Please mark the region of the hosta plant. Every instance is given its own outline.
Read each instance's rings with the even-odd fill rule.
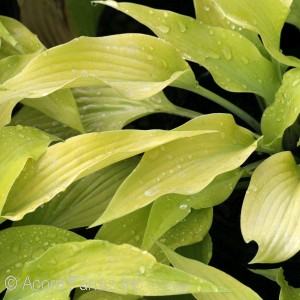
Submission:
[[[2,229],[0,233],[0,285],[5,299],[144,299],[168,296],[172,299],[263,299],[262,294],[210,263],[216,251],[209,232],[216,219],[213,212],[235,196],[241,204],[240,221],[236,226],[240,229],[245,243],[257,243],[257,253],[247,262],[258,282],[263,276],[277,282],[280,289],[279,299],[299,298],[300,290],[285,278],[285,264],[300,251],[300,181],[299,156],[297,150],[300,133],[298,118],[300,110],[300,60],[280,50],[283,25],[287,23],[299,28],[299,0],[247,0],[193,0],[195,17],[132,3],[109,1],[92,1],[88,8],[95,21],[106,6],[132,17],[152,31],[153,35],[137,33],[117,34],[98,37],[78,37],[57,46],[45,45],[21,22],[5,16],[0,18],[0,125],[0,205]],[[171,87],[201,101],[205,98],[216,105],[213,113],[203,114],[201,106],[197,111],[173,104],[172,93],[164,93]],[[173,114],[184,118],[180,125],[162,129],[148,117],[149,128],[142,128],[137,120],[155,113]],[[201,85],[200,78],[211,75],[214,82],[211,89]],[[72,17],[70,38],[82,28]],[[35,1],[19,1],[21,13],[28,13],[28,4]],[[231,101],[231,95],[239,95],[239,101]],[[92,228],[98,229],[95,236],[88,234]],[[70,12],[78,12],[75,6],[69,6]],[[250,110],[243,103],[246,96]]]

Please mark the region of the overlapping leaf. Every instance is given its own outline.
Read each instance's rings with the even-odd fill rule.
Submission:
[[[258,252],[252,262],[258,262],[271,263],[284,261],[290,258],[300,250],[300,226],[298,221],[300,212],[299,195],[299,176],[300,172],[299,168],[290,152],[282,152],[272,156],[264,161],[254,172],[243,204],[241,216],[241,227],[243,236],[246,242],[255,241],[259,247]]]
[[[219,27],[215,27],[202,24],[193,18],[167,11],[150,9],[148,7],[129,3],[119,3],[112,1],[93,1],[96,3],[100,3],[108,5],[117,9],[136,19],[151,29],[157,35],[170,43],[179,50],[182,56],[189,60],[193,61],[202,65],[209,70],[218,84],[227,90],[239,92],[255,92],[270,102],[279,84],[276,71],[272,63],[263,57],[255,46],[246,38],[237,32]]]
[[[33,260],[37,258],[47,250],[55,245],[75,241],[84,241],[84,238],[72,232],[49,226],[34,225],[32,226],[16,227],[0,231],[0,244],[1,248],[0,255],[0,291],[2,292],[5,288],[5,279],[9,276],[18,277],[21,273],[25,263]]]
[[[224,114],[213,114],[199,117],[183,125],[175,130],[207,129],[216,130],[217,132],[208,134],[202,137],[195,137],[172,142],[147,152],[138,166],[124,182],[117,192],[104,213],[93,225],[95,226],[117,218],[147,205],[163,195],[171,193],[190,195],[197,193],[204,189],[217,176],[221,174],[238,168],[250,155],[256,148],[256,142],[252,133],[236,125],[232,116]]]
[[[300,68],[294,68],[285,73],[281,86],[276,94],[274,103],[266,109],[263,115],[262,122],[262,131],[264,135],[264,144],[273,149],[273,151],[280,151],[282,147],[282,140],[285,130],[295,122],[300,112],[300,99],[299,95],[300,87]]]
[[[75,101],[73,95],[70,90],[66,89],[62,89],[64,90],[59,90],[49,95],[42,98],[36,99],[25,99],[21,102],[26,105],[34,108],[42,112],[55,120],[59,121],[64,124],[70,127],[75,129],[80,132],[86,132],[82,124],[78,109]]]
[[[0,211],[2,211],[4,205],[9,192],[12,186],[24,167],[28,159],[33,158],[31,159],[37,160],[46,150],[51,141],[50,136],[34,128],[18,126],[12,126],[8,127],[0,128],[0,146],[1,144],[0,158]]]
[[[88,287],[121,294],[146,295],[152,296],[159,295],[172,295],[188,293],[200,291],[205,292],[219,292],[218,287],[199,277],[193,276],[179,270],[157,263],[153,256],[129,245],[115,245],[107,242],[92,240],[94,241],[74,242],[54,246],[35,260],[25,264],[22,274],[18,281],[23,284],[28,276],[31,281],[38,280],[47,280],[50,282],[60,279],[61,287],[46,289],[41,288],[37,289],[32,289],[27,285],[24,289],[20,283],[15,290],[7,293],[5,299],[8,300],[20,297],[25,300],[41,298],[46,299],[68,299],[70,290],[75,287]]]
[[[219,204],[227,199],[233,190],[235,185],[241,176],[241,171],[237,168],[236,170],[217,176],[208,186],[198,193],[191,195],[168,194],[161,197],[154,202],[150,213],[146,231],[143,242],[143,248],[146,249],[150,248],[164,233],[188,215],[192,208],[199,209],[213,206]],[[166,214],[160,214],[163,210]]]
[[[116,163],[90,175],[72,184],[63,192],[55,196],[51,201],[40,207],[32,213],[26,215],[17,225],[38,224],[45,224],[67,229],[72,228],[86,227],[90,225],[103,213],[118,187],[136,166],[139,161],[139,157],[133,157],[133,158]]]
[[[228,291],[227,292],[221,293],[216,293],[194,294],[194,298],[204,300],[208,299],[211,300],[226,299],[230,300],[241,299],[250,300],[261,299],[255,292],[232,277],[221,271],[197,261],[186,258],[174,252],[166,246],[159,244],[162,249],[168,258],[175,267],[179,269],[184,270],[189,273],[197,276],[204,277],[213,282],[218,286],[221,286]]]
[[[294,66],[300,66],[300,62],[297,58],[290,56],[286,56],[279,50],[281,31],[283,26],[289,13],[289,9],[293,0],[275,0],[277,1],[269,0],[264,1],[254,0],[256,1],[238,0],[231,1],[221,0],[212,0],[211,3],[217,6],[220,14],[222,15],[231,22],[240,26],[246,28],[259,34],[260,35],[265,46],[271,55],[284,64]],[[206,6],[206,10],[207,14],[210,14],[210,6]],[[201,3],[201,0],[194,0],[198,2]]]
[[[141,153],[173,140],[211,132],[211,130],[199,130],[194,128],[194,130],[180,131],[173,131],[151,130],[147,131],[131,130],[127,130],[85,134],[68,139],[66,142],[58,143],[50,147],[38,162],[28,162],[17,181],[12,188],[5,206],[3,214],[7,218],[14,220],[20,220],[27,213],[34,211],[38,206],[51,200],[55,195],[64,190],[73,182],[114,163]]]
[[[140,34],[124,34],[95,38],[83,37],[73,40],[66,44],[49,49],[33,59],[19,74],[3,83],[3,87],[7,91],[1,91],[1,104],[17,97],[36,98],[44,96],[62,88],[102,84],[105,83],[115,88],[123,95],[131,99],[144,99],[156,94],[169,84],[177,86],[189,84],[195,84],[195,78],[187,63],[183,60],[173,47],[154,37]]]

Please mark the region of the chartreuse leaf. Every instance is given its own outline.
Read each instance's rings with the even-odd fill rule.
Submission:
[[[28,106],[24,106],[14,115],[9,125],[21,125],[34,127],[53,135],[57,136],[63,140],[79,134],[79,132],[64,125],[47,116],[41,112],[35,109]]]
[[[73,95],[70,90],[66,89],[62,89],[55,92],[47,96],[43,97],[39,99],[25,99],[21,102],[26,105],[34,108],[42,112],[52,118],[70,127],[75,129],[81,133],[85,131],[81,121],[80,115],[75,101]]]
[[[255,241],[259,247],[258,252],[255,257],[251,262],[254,263],[258,262],[271,263],[280,262],[290,258],[300,250],[300,228],[298,220],[300,208],[299,201],[299,176],[300,172],[299,168],[290,152],[282,152],[272,156],[259,165],[253,174],[243,204],[241,216],[241,228],[243,236],[246,242]]]
[[[287,22],[294,25],[295,26],[299,29],[300,27],[300,1],[298,0],[293,0],[290,8],[290,12],[286,20],[286,22]]]
[[[97,234],[95,238],[108,241],[115,244],[130,244],[137,247],[141,248],[141,246],[146,227],[151,206],[148,206],[143,208],[132,213],[112,221],[108,223],[103,224]]]
[[[169,85],[181,86],[195,83],[195,78],[189,66],[180,56],[172,46],[155,37],[139,34],[124,34],[96,38],[82,37],[45,51],[28,63],[24,69],[14,77],[2,84],[6,91],[1,91],[1,103],[17,98],[39,98],[62,88],[102,84],[105,83],[117,89],[122,95],[131,99],[138,100],[153,96]]]
[[[241,0],[234,0],[229,2],[225,0],[212,0],[211,2],[218,7],[219,13],[224,15],[223,16],[233,23],[257,33],[260,35],[265,46],[271,55],[279,61],[287,65],[296,66],[300,66],[300,62],[297,58],[290,56],[286,56],[280,52],[279,45],[280,47],[280,39],[281,31],[289,13],[292,0],[277,0],[275,1],[271,0],[261,1],[257,0],[253,1]],[[207,6],[207,14],[210,14],[210,6]],[[194,0],[199,2],[202,0]],[[272,14],[268,13],[272,10]]]
[[[118,130],[133,121],[139,118],[149,114],[162,112],[175,114],[187,117],[194,117],[199,116],[199,114],[180,107],[178,107],[169,102],[165,95],[161,92],[156,95],[149,98],[138,101],[129,100],[122,96],[109,86],[101,86],[97,87],[90,87],[73,89],[77,106],[79,110],[83,125],[87,132]],[[75,131],[66,127],[60,123],[33,109],[24,106],[13,118],[11,124],[20,124],[35,127],[64,139],[79,134]],[[30,100],[36,104],[41,103],[39,98],[38,101]]]
[[[127,14],[147,26],[157,35],[161,38],[167,41],[179,50],[181,55],[188,60],[201,64],[210,71],[215,80],[221,87],[230,91],[241,92],[254,92],[271,101],[279,84],[276,71],[272,63],[263,57],[255,46],[246,38],[237,32],[219,27],[215,27],[202,24],[197,20],[193,18],[168,11],[151,9],[148,7],[130,3],[119,3],[112,1],[92,1],[95,3],[100,3],[108,5]]]
[[[93,223],[105,210],[109,202],[120,185],[124,180],[136,166],[140,160],[137,156],[129,159],[122,161],[107,167],[102,170],[91,174],[73,183],[63,192],[57,195],[49,202],[38,208],[32,213],[27,214],[20,222],[16,222],[17,225],[40,224],[51,225],[67,229],[73,228],[86,227]]]
[[[37,160],[46,150],[52,140],[49,135],[34,128],[18,126],[11,126],[0,128],[0,146],[1,144],[0,158],[0,212],[2,210],[10,190],[12,186],[24,167],[27,160],[31,158]]]
[[[281,86],[276,94],[274,103],[266,109],[263,115],[262,120],[262,131],[264,136],[263,143],[270,148],[272,148],[274,152],[282,150],[282,140],[285,130],[295,122],[300,112],[300,99],[299,95],[300,89],[300,68],[294,68],[285,73]]]
[[[284,276],[284,271],[281,267],[276,269],[260,269],[250,270],[255,273],[263,276],[269,279],[277,282],[281,288],[280,294],[279,296],[279,300],[283,300],[298,299],[300,294],[300,290],[299,288],[295,288],[289,285]]]
[[[152,130],[143,131],[135,130],[123,130],[108,132],[83,134],[69,139],[66,142],[58,143],[48,148],[46,152],[40,160],[36,162],[28,162],[18,179],[10,191],[3,214],[6,217],[13,220],[21,220],[25,214],[33,211],[39,206],[49,201],[60,192],[65,190],[71,183],[103,168],[121,160],[134,156],[148,150],[177,139],[206,133],[212,130],[174,131]]]
[[[240,168],[217,176],[208,186],[198,193],[191,195],[168,194],[161,197],[154,202],[151,210],[143,242],[143,248],[146,249],[150,248],[155,242],[159,238],[169,229],[189,214],[192,208],[199,209],[209,207],[220,204],[228,198],[232,192],[237,182],[242,174]],[[160,214],[163,210],[166,214]]]
[[[74,233],[50,226],[36,225],[32,226],[28,226],[11,228],[0,231],[0,243],[1,247],[0,258],[0,287],[1,293],[5,288],[5,279],[9,276],[17,277],[21,274],[24,264],[37,258],[47,250],[55,245],[75,241],[84,241],[84,238]]]
[[[82,242],[71,242],[64,244],[55,246],[49,249],[34,261],[26,263],[23,268],[22,274],[18,281],[18,287],[13,291],[6,292],[6,300],[21,298],[25,300],[41,298],[44,299],[69,299],[69,294],[72,288],[76,287],[96,289],[122,294],[143,295],[155,296],[156,295],[172,295],[190,293],[199,291],[206,292],[216,292],[220,291],[218,287],[203,279],[186,273],[182,271],[158,263],[152,255],[130,245],[116,245],[103,241],[90,240]],[[59,281],[61,285],[57,288],[45,289],[32,289],[27,285],[23,288],[27,277],[31,281],[38,280]]]
[[[14,19],[4,16],[0,16],[0,34],[1,40],[0,55],[0,59],[13,55],[36,53],[43,51],[45,48],[35,35],[31,32],[21,23]]]
[[[224,293],[217,293],[193,294],[196,299],[206,300],[224,299],[229,300],[242,299],[249,300],[262,299],[255,292],[232,277],[225,273],[221,271],[210,266],[204,264],[198,261],[192,260],[184,257],[176,253],[164,245],[160,243],[158,244],[162,249],[174,267],[175,266],[177,268],[199,277],[206,278],[210,281],[215,283],[217,286],[221,286],[228,291]]]
[[[248,39],[257,47],[264,57],[269,58],[270,56],[264,47],[256,32],[251,31],[240,26],[234,23],[232,23],[231,19],[226,16],[222,10],[220,10],[218,5],[212,0],[194,0],[194,4],[196,16],[197,20],[198,20],[208,25],[216,26],[225,28],[236,31],[240,33]]]
[[[170,113],[192,118],[200,115],[177,106],[171,103],[162,92],[160,92],[152,97],[136,101],[128,100],[114,89],[107,85],[102,86],[79,88],[73,89],[73,93],[75,97],[84,125],[88,132],[97,131],[117,130],[122,128],[126,125],[139,118],[154,113]]]
[[[97,300],[101,299],[106,300],[135,300],[142,299],[142,297],[133,295],[120,295],[109,292],[107,292],[96,290],[91,290],[93,291],[83,292],[81,291],[80,295],[77,297],[76,298],[77,294],[75,294],[75,296],[74,300]],[[76,289],[79,290],[80,292],[80,289]]]
[[[176,131],[184,130],[201,129],[205,130],[209,129],[218,131],[201,136],[184,139],[166,144],[146,152],[137,168],[128,176],[117,192],[104,213],[93,225],[94,226],[104,223],[124,215],[147,205],[163,195],[171,193],[190,195],[197,193],[204,189],[217,176],[221,174],[238,168],[250,155],[256,148],[256,142],[251,132],[243,128],[236,125],[232,116],[224,114],[212,114],[196,118],[176,129]]]

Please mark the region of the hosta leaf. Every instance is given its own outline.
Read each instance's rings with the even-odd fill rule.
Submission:
[[[0,211],[2,211],[4,205],[9,192],[12,186],[24,167],[27,160],[31,158],[37,160],[46,150],[52,139],[46,134],[33,128],[18,126],[10,126],[6,127],[0,128],[0,146],[1,144],[0,158]]]
[[[277,1],[269,0],[261,1],[257,0],[253,1],[241,0],[228,1],[224,0],[212,0],[211,2],[218,7],[219,13],[229,20],[233,23],[257,33],[260,35],[265,46],[271,55],[281,62],[288,65],[295,66],[300,66],[300,62],[297,58],[290,56],[286,56],[280,52],[279,45],[280,47],[280,41],[281,31],[284,24],[289,13],[289,8],[293,0],[275,0]],[[210,6],[207,6],[206,10],[207,14],[210,14]],[[272,14],[268,13],[272,10]],[[201,0],[197,1],[201,3]]]
[[[24,264],[37,258],[50,248],[57,244],[60,244],[72,241],[84,241],[84,238],[74,233],[54,227],[46,226],[37,225],[33,226],[28,226],[12,228],[0,231],[0,243],[1,247],[0,256],[0,289],[2,292],[5,288],[5,279],[9,276],[17,277],[21,274]]]
[[[1,40],[0,55],[0,59],[8,56],[15,55],[23,54],[36,53],[40,52],[46,48],[40,43],[40,42],[36,36],[31,32],[21,23],[14,19],[3,16],[0,16],[0,34]]]
[[[108,241],[117,244],[122,244],[126,243],[137,247],[141,247],[142,242],[146,227],[151,206],[146,207],[141,209],[118,219],[112,221],[102,225],[95,238]]]
[[[194,75],[188,65],[180,56],[172,46],[152,36],[137,34],[124,34],[97,38],[81,37],[64,44],[45,51],[31,61],[19,74],[5,82],[2,86],[8,91],[1,91],[1,103],[18,98],[38,98],[49,94],[61,88],[96,85],[105,83],[117,89],[123,96],[137,100],[153,96],[170,84],[177,86],[186,85],[195,83]]]
[[[282,138],[285,130],[295,122],[300,112],[300,99],[299,95],[300,89],[300,69],[294,68],[285,73],[281,86],[276,94],[274,103],[266,109],[263,115],[262,122],[262,131],[264,135],[264,142],[268,147],[272,147],[275,151],[280,151],[282,147]]]
[[[21,221],[16,223],[17,225],[38,224],[45,224],[67,229],[72,228],[86,227],[91,224],[103,213],[118,187],[136,166],[139,161],[138,157],[134,157],[117,163],[91,174],[72,184],[63,192],[55,196],[51,201],[40,207],[32,213],[26,215]]]
[[[170,43],[179,50],[181,55],[187,59],[200,64],[209,70],[216,81],[220,86],[228,90],[238,92],[254,92],[269,100],[273,98],[275,92],[278,87],[279,83],[275,69],[271,62],[264,58],[252,43],[238,32],[218,27],[214,27],[203,24],[193,18],[167,11],[151,9],[149,7],[128,3],[119,3],[112,1],[93,1],[97,3],[107,4],[123,12],[136,19],[148,27],[157,35]]]
[[[26,166],[11,190],[4,211],[5,217],[14,220],[21,220],[25,214],[33,211],[39,206],[51,200],[55,195],[64,190],[73,182],[114,163],[136,155],[153,148],[176,139],[206,133],[211,130],[177,131],[148,130],[150,131],[129,130],[108,132],[85,134],[68,139],[66,142],[58,143],[48,148],[45,154],[37,163],[29,162]]]
[[[258,252],[255,257],[251,262],[258,262],[271,263],[284,261],[290,258],[300,250],[300,227],[298,222],[300,209],[299,200],[299,176],[300,172],[299,168],[290,152],[282,152],[272,156],[259,165],[253,174],[243,204],[241,216],[241,227],[243,236],[246,242],[255,241],[259,247]]]
[[[213,300],[222,299],[230,300],[241,299],[250,300],[261,299],[255,292],[232,277],[225,273],[221,271],[210,266],[204,264],[198,261],[192,260],[184,257],[176,253],[167,247],[161,244],[159,244],[165,254],[174,266],[179,269],[183,270],[193,275],[205,278],[210,281],[213,282],[217,285],[227,289],[227,292],[223,293],[216,293],[194,294],[195,299],[207,300],[205,299]]]
[[[64,89],[63,90],[59,90],[47,96],[43,97],[39,99],[25,99],[21,102],[26,105],[34,108],[42,112],[52,118],[70,127],[75,129],[80,132],[84,132],[85,131],[82,124],[77,106],[75,101],[73,95],[70,90]]]
[[[94,291],[90,291],[83,293],[79,296],[74,298],[74,300],[97,300],[101,299],[106,300],[134,300],[143,299],[139,296],[129,295],[120,295],[108,292],[101,291],[97,290],[92,290]]]
[[[295,288],[289,285],[287,281],[285,280],[284,273],[282,268],[280,268],[277,275],[277,283],[280,285],[281,289],[279,297],[279,300],[286,300],[295,299],[299,298],[300,292],[300,288]]]
[[[233,190],[242,173],[240,169],[238,169],[217,176],[208,186],[198,193],[191,195],[168,194],[161,197],[154,202],[151,210],[143,242],[143,248],[146,249],[150,248],[155,242],[159,238],[168,230],[189,214],[192,208],[198,209],[205,208],[217,205],[223,202],[229,197]],[[166,214],[160,214],[163,210]]]
[[[19,110],[14,116],[11,121],[10,125],[21,125],[34,127],[53,135],[57,136],[63,140],[79,134],[79,132],[75,130],[65,126],[57,121],[47,116],[41,112],[28,106],[25,106]]]
[[[22,284],[18,285],[17,289],[7,292],[5,300],[16,299],[20,297],[25,300],[41,298],[44,299],[69,299],[70,290],[75,287],[92,288],[113,292],[120,294],[147,295],[169,295],[196,292],[201,290],[203,292],[218,292],[219,288],[209,282],[176,269],[157,263],[153,256],[139,249],[129,245],[116,245],[101,241],[72,242],[54,246],[34,261],[25,264],[22,275],[17,282],[23,283],[29,277],[31,281],[38,280],[59,280],[64,283],[60,288],[46,289],[31,289],[28,285],[22,290]]]
[[[93,225],[94,226],[107,222],[145,206],[152,202],[160,196],[171,193],[190,195],[197,193],[204,189],[217,176],[221,174],[238,168],[250,155],[256,148],[256,142],[251,132],[236,125],[232,116],[224,114],[213,114],[196,118],[175,130],[207,129],[216,130],[217,132],[204,135],[175,141],[146,152],[137,168],[128,177],[121,186],[110,203],[107,209],[104,213]]]
[[[118,130],[133,121],[139,118],[149,114],[162,112],[175,114],[188,117],[195,117],[199,115],[183,108],[175,106],[165,97],[163,93],[159,93],[152,97],[138,101],[129,100],[121,96],[113,89],[108,86],[96,87],[78,88],[73,90],[75,98],[82,120],[84,127],[87,132]],[[78,132],[66,127],[62,124],[47,116],[33,109],[24,106],[14,117],[11,124],[20,124],[35,127],[64,139],[78,134]],[[36,104],[44,104],[40,99],[36,100],[30,100]]]
[[[185,110],[174,105],[167,99],[165,95],[161,92],[149,98],[143,99],[139,101],[135,101],[129,100],[122,96],[114,89],[106,85],[102,86],[72,89],[84,124],[84,125],[88,132],[97,131],[117,130],[121,129],[126,125],[139,118],[150,114],[163,112],[165,113],[184,114]]]
[[[193,244],[178,248],[176,251],[181,255],[201,262],[205,264],[209,263],[212,257],[212,250],[213,246],[212,244],[212,240],[209,234],[207,234],[201,241],[194,244]]]
[[[216,26],[221,27],[240,32],[244,36],[248,39],[257,47],[264,57],[269,58],[270,56],[264,47],[256,32],[254,32],[239,26],[231,21],[231,19],[226,16],[222,10],[220,10],[218,5],[212,0],[193,0],[194,4],[196,16],[197,20],[198,20],[208,25]]]
[[[298,0],[293,0],[290,8],[290,12],[286,20],[286,22],[287,22],[294,25],[295,26],[299,29],[300,27],[300,17],[299,19],[300,13],[300,1]]]

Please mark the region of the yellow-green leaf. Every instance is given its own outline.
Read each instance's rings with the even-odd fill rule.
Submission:
[[[168,142],[185,137],[189,137],[209,132],[212,130],[194,130],[190,131],[174,131],[152,130],[145,131],[133,130],[127,130],[84,134],[71,138],[64,142],[58,143],[48,148],[46,152],[41,159],[36,162],[28,162],[22,173],[12,188],[9,195],[2,215],[12,220],[21,220],[25,214],[33,211],[39,206],[51,200],[55,195],[64,190],[73,182],[114,163],[127,158],[131,157]]]
[[[5,279],[8,277],[18,277],[21,273],[25,263],[34,260],[44,253],[48,249],[55,245],[75,241],[84,241],[84,238],[74,233],[50,226],[36,225],[19,227],[5,229],[0,232],[0,246],[1,250],[0,255],[0,291],[2,292],[5,288]]]
[[[221,174],[238,168],[250,155],[256,148],[256,142],[251,132],[243,128],[236,125],[232,116],[224,114],[212,114],[196,118],[176,129],[176,131],[187,130],[206,129],[216,130],[216,132],[171,142],[155,149],[146,152],[138,166],[124,182],[116,193],[105,212],[93,225],[94,226],[104,223],[124,215],[147,205],[159,197],[166,194],[173,193],[191,195],[199,192],[205,188],[217,176]]]
[[[246,38],[238,32],[219,27],[210,26],[201,23],[196,19],[168,11],[152,9],[146,6],[123,2],[119,3],[112,1],[92,1],[95,3],[100,3],[108,5],[127,14],[147,26],[158,36],[173,45],[180,53],[186,59],[200,64],[210,71],[216,82],[223,88],[231,91],[240,92],[253,92],[258,94],[269,101],[273,98],[275,92],[278,87],[279,83],[276,70],[272,63],[263,57],[257,48]]]
[[[219,292],[218,287],[203,279],[186,273],[182,271],[158,263],[152,255],[130,245],[116,245],[102,241],[90,240],[92,241],[72,242],[54,246],[33,261],[29,262],[24,265],[22,274],[18,279],[19,284],[15,290],[6,292],[6,300],[14,300],[21,297],[23,300],[44,299],[69,299],[69,294],[72,289],[76,287],[96,289],[122,294],[143,295],[155,296],[156,295],[172,295],[190,293],[199,291],[206,292]],[[35,281],[40,282],[44,280],[53,281],[58,280],[62,284],[57,288],[46,289],[40,288],[32,289],[28,284],[28,277],[31,282]]]
[[[10,126],[6,127],[0,128],[0,143],[1,147],[0,156],[0,213],[2,210],[9,192],[12,186],[24,167],[29,158],[30,159],[37,160],[46,150],[52,140],[47,134],[33,128],[18,126]]]
[[[272,156],[259,165],[253,174],[243,204],[241,216],[241,227],[243,236],[246,242],[255,241],[259,246],[258,252],[251,263],[272,263],[284,261],[290,258],[300,250],[300,226],[299,221],[300,206],[299,199],[300,185],[299,180],[300,172],[299,168],[290,152],[282,152]]]
[[[176,253],[167,247],[161,244],[159,244],[165,254],[174,266],[179,269],[183,270],[193,275],[205,278],[210,281],[215,283],[216,286],[221,287],[227,290],[226,292],[222,293],[207,293],[203,294],[198,293],[193,295],[196,299],[207,300],[235,300],[240,299],[251,300],[262,299],[255,292],[235,279],[229,275],[213,267],[204,264],[198,261],[192,260],[184,257]]]

